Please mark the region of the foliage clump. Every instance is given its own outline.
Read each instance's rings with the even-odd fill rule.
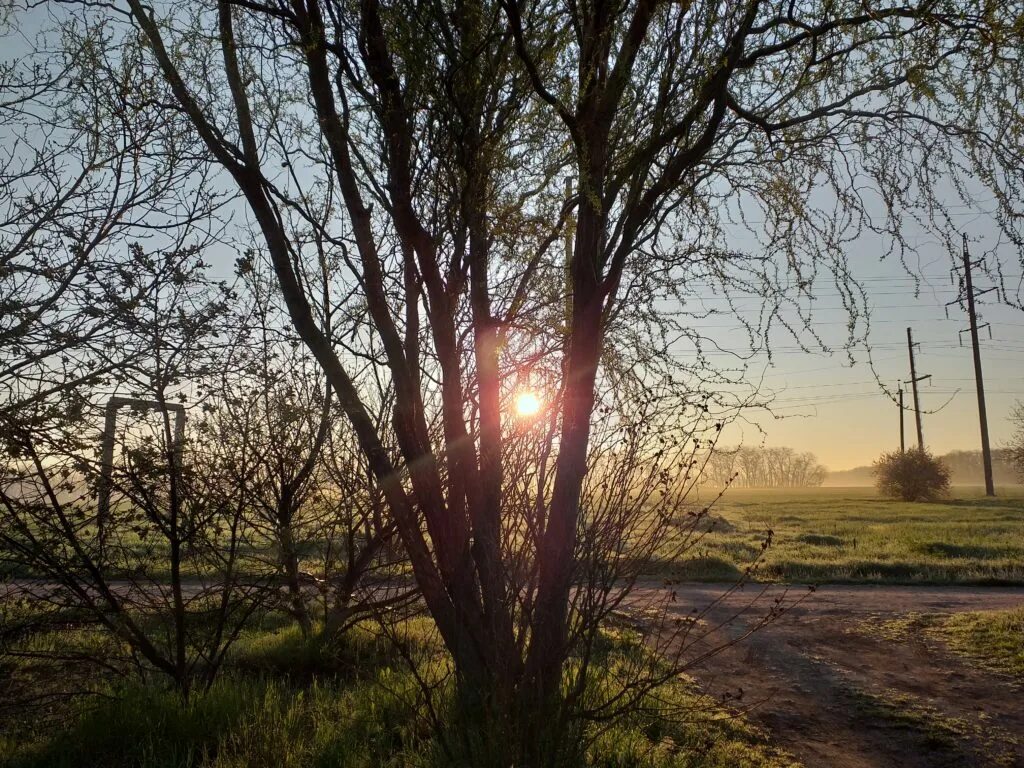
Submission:
[[[933,501],[943,496],[950,490],[950,471],[941,460],[925,449],[910,449],[883,454],[874,464],[874,473],[878,490],[884,496],[905,501]]]

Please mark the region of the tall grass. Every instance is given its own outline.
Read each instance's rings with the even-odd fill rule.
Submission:
[[[314,639],[306,641],[292,627],[273,630],[252,629],[237,643],[229,669],[209,690],[194,692],[187,702],[163,687],[133,683],[108,686],[104,697],[81,700],[70,706],[63,729],[39,733],[32,740],[0,740],[0,764],[13,768],[300,768],[369,768],[373,767],[446,768],[456,765],[439,745],[424,713],[422,693],[414,675],[380,637],[358,629],[340,646],[327,646]],[[645,701],[630,714],[612,724],[590,727],[587,765],[600,768],[778,768],[793,764],[768,746],[763,735],[699,697],[688,681],[679,680]],[[604,669],[614,669],[617,654],[642,652],[634,641],[631,645],[615,644],[601,662]],[[406,634],[415,642],[430,643],[429,626],[413,624]],[[597,681],[596,696],[614,694],[615,677],[613,673]],[[445,665],[444,654],[421,654],[426,664]],[[438,691],[444,707],[445,687]]]

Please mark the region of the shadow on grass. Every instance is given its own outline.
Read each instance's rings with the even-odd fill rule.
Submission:
[[[685,581],[729,582],[736,581],[742,576],[743,572],[734,562],[722,557],[708,555],[681,561],[664,561],[656,559],[651,561],[647,568],[651,575],[666,576]]]
[[[357,680],[399,663],[392,650],[380,639],[358,629],[352,630],[340,641],[327,641],[319,633],[305,639],[293,623],[272,632],[246,631],[232,649],[230,667],[247,674],[275,677],[299,684],[309,684],[318,680],[338,682]]]
[[[972,545],[963,545],[937,541],[917,542],[910,544],[909,548],[914,552],[923,555],[936,558],[990,560],[1013,556],[1017,552],[1016,548],[996,546]]]
[[[796,583],[879,584],[914,585],[993,585],[1012,586],[1024,584],[1024,566],[1011,568],[995,565],[973,564],[969,570],[959,565],[948,566],[915,562],[894,562],[860,561],[837,563],[816,563],[779,561],[766,564],[759,574],[762,579]]]
[[[781,560],[762,564],[750,573],[751,581],[804,584],[872,584],[949,586],[966,585],[989,586],[1024,586],[1024,564],[1013,566],[998,564],[972,563],[968,569],[961,563],[949,565],[915,562],[884,562],[869,560],[847,562],[809,562]],[[654,562],[649,569],[651,575],[682,581],[701,582],[729,582],[738,580],[744,570],[726,558],[707,556],[682,562]]]
[[[418,720],[407,704],[383,686],[369,683],[342,688],[316,683],[298,689],[283,681],[228,675],[184,704],[174,693],[151,687],[134,686],[117,691],[117,697],[89,711],[67,732],[10,764],[13,768],[135,766],[150,768],[174,768],[199,765],[220,768],[240,768],[244,766],[348,766],[366,768],[376,764],[370,755],[401,755],[409,750],[409,760],[401,764],[415,765],[417,748],[425,743],[429,734],[415,731]]]
[[[976,498],[954,497],[950,497],[939,501],[939,503],[954,507],[987,509],[1000,508],[1004,509],[1009,507],[1019,509],[1024,514],[1024,499],[1020,496],[997,496],[993,497],[980,497]]]
[[[842,547],[846,542],[840,537],[832,535],[820,534],[801,534],[796,537],[796,541],[816,546],[835,547]]]

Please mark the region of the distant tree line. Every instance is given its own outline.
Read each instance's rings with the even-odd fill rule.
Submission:
[[[1011,422],[1014,426],[1014,431],[1007,449],[1009,463],[1016,474],[1019,481],[1024,483],[1024,403],[1017,401],[1014,410],[1011,415]]]
[[[827,469],[817,461],[815,454],[808,452],[798,452],[788,447],[751,447],[740,446],[733,448],[719,448],[707,461],[703,475],[704,483],[723,486],[728,482],[737,487],[780,488],[809,487],[820,486],[828,473]]]
[[[981,452],[977,450],[957,450],[938,457],[950,472],[950,480],[953,485],[964,485],[981,484],[983,480],[983,473]],[[994,480],[997,485],[1018,484],[1023,480],[1015,464],[1013,448],[993,449],[992,454]],[[828,473],[827,484],[836,486],[851,485],[872,485],[874,481],[871,467],[865,466],[842,471]]]
[[[983,483],[983,470],[982,453],[978,450],[955,450],[944,455],[939,458],[950,471],[952,482],[962,484]],[[993,472],[996,482],[1003,483],[1015,483],[1020,481],[1014,468],[1010,449],[992,449]]]

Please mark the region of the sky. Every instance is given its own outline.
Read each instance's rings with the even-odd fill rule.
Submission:
[[[881,452],[899,447],[899,411],[876,381],[876,376],[894,389],[900,379],[910,378],[905,328],[912,327],[917,347],[917,371],[932,377],[920,386],[925,444],[936,453],[980,447],[977,404],[969,334],[966,314],[958,305],[945,306],[958,295],[949,275],[955,259],[944,244],[908,225],[905,235],[915,245],[917,261],[910,270],[920,283],[898,262],[878,260],[886,245],[869,235],[853,244],[849,255],[853,276],[867,288],[871,310],[870,355],[875,366],[868,365],[868,349],[853,350],[854,365],[842,348],[830,353],[798,351],[791,337],[775,334],[773,360],[761,353],[750,361],[749,369],[755,379],[763,375],[762,391],[775,393],[771,413],[753,410],[726,428],[721,444],[765,444],[812,452],[832,471],[870,464]],[[981,322],[991,323],[980,334],[992,447],[1005,446],[1013,429],[1008,419],[1016,400],[1024,401],[1024,312],[1001,304],[992,292],[980,301]],[[999,244],[999,231],[986,211],[992,208],[982,198],[977,205],[955,205],[950,216],[969,236],[976,255],[988,250],[987,267],[994,268],[998,259],[1011,285],[1021,280],[1021,258],[1013,248]],[[842,345],[847,319],[834,286],[815,290],[814,327],[830,345]],[[707,333],[743,355],[743,337],[729,328],[726,317],[709,319]],[[22,18],[20,32],[0,38],[5,44],[26,45],[43,20],[41,10]],[[216,272],[229,277],[235,252],[211,257]],[[762,304],[759,296],[746,296],[739,303],[753,312]],[[906,412],[907,442],[914,440],[913,413]],[[990,287],[992,282],[980,274],[976,279],[978,291]],[[738,246],[750,245],[749,235],[740,235]],[[724,366],[735,360],[721,357]]]
[[[908,238],[915,244],[917,262],[910,271],[921,279],[915,290],[915,280],[902,265],[872,256],[882,250],[872,237],[864,237],[849,255],[853,275],[867,290],[871,311],[868,341],[874,372],[866,349],[855,349],[853,366],[842,349],[830,354],[799,352],[791,339],[777,337],[778,350],[771,365],[763,355],[757,357],[766,387],[776,394],[771,414],[755,412],[726,428],[723,442],[783,446],[814,453],[832,471],[871,464],[882,452],[899,448],[899,409],[881,388],[876,377],[895,391],[899,380],[910,380],[906,328],[913,328],[917,375],[931,374],[931,379],[918,384],[922,412],[923,431],[926,446],[938,454],[961,449],[980,450],[979,417],[967,312],[953,303],[959,293],[949,274],[955,260],[945,243],[909,229]],[[980,333],[991,447],[1005,446],[1013,431],[1009,418],[1016,401],[1024,401],[1024,312],[1001,303],[993,291],[978,299],[979,326],[989,323]],[[992,269],[1000,260],[1008,287],[1017,288],[1021,279],[1020,259],[1015,249],[999,244],[999,234],[983,204],[955,209],[952,217],[968,236],[973,259],[985,254],[986,266]],[[846,312],[840,309],[836,289],[825,287],[816,293],[815,328],[837,344],[845,337]],[[912,412],[906,411],[906,437],[909,446],[917,441]],[[995,283],[975,269],[976,294]],[[906,386],[906,408],[912,408],[910,389]]]

